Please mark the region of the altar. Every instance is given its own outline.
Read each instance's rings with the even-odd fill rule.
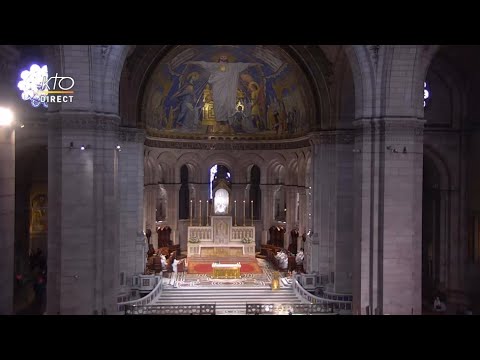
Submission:
[[[255,257],[255,226],[232,226],[232,216],[211,216],[211,226],[188,226],[188,256],[232,256],[250,256]]]
[[[201,200],[199,211],[199,226],[192,226],[192,221],[190,223],[187,234],[188,238],[188,257],[197,256],[205,257],[210,256],[221,256],[225,257],[246,256],[250,256],[255,257],[255,228],[251,219],[251,226],[246,226],[246,204],[243,200],[243,226],[237,226],[237,202],[231,200],[229,176],[226,172],[226,168],[222,168],[222,176],[218,177],[215,174],[212,203],[207,200],[206,219],[206,226],[203,226],[201,211]],[[253,201],[251,201],[251,214],[253,214]],[[192,204],[190,210],[190,218],[192,219]],[[232,215],[234,215],[234,222],[232,223]],[[212,212],[209,211],[212,204]],[[208,216],[211,212],[212,216]]]
[[[235,278],[240,278],[240,273],[241,265],[240,263],[232,264],[226,264],[214,263],[212,264],[213,274],[213,278],[219,279],[220,278],[228,279]]]

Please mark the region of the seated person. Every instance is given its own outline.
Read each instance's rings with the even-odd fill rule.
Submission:
[[[162,269],[165,269],[167,264],[166,256],[162,254],[160,256],[161,261]]]
[[[288,267],[288,256],[284,251],[280,251],[275,256],[279,269],[287,269]]]

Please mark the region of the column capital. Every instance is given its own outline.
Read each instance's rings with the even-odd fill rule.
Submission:
[[[145,140],[145,132],[143,129],[124,127],[119,127],[119,140],[125,142],[130,142],[143,143]]]
[[[374,128],[384,132],[399,131],[422,129],[424,128],[425,120],[412,117],[384,117],[380,118],[365,118],[354,121],[353,124],[356,129],[355,133],[357,133],[359,129],[370,129]]]
[[[353,144],[354,140],[354,130],[330,130],[326,131],[322,131],[311,133],[309,136],[309,140],[311,145],[331,144]]]
[[[84,130],[107,131],[118,131],[120,120],[119,116],[114,114],[107,114],[92,112],[68,111],[63,111],[55,113],[48,113],[47,116],[50,127],[61,129]]]

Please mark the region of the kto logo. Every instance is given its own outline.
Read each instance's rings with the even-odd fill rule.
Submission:
[[[49,103],[63,103],[72,102],[74,93],[73,89],[75,82],[72,77],[66,77],[58,76],[58,73],[51,77],[48,76],[48,69],[46,65],[41,67],[34,63],[29,70],[22,71],[20,75],[21,80],[19,81],[17,86],[22,92],[21,96],[24,101],[30,101],[33,107],[38,107],[41,105],[47,108]]]

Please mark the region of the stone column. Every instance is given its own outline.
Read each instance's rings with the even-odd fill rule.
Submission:
[[[262,221],[263,225],[262,236],[262,240],[261,244],[267,244],[269,237],[268,231],[273,222],[273,190],[271,185],[260,184],[260,187],[262,195]],[[243,207],[243,202],[242,205]]]
[[[421,260],[422,206],[423,142],[423,122],[414,118],[389,118],[377,120],[361,120],[354,122],[358,129],[355,139],[355,146],[356,151],[354,163],[355,181],[355,221],[354,225],[356,238],[354,242],[354,314],[374,313],[395,314],[421,314]]]
[[[335,195],[336,199],[335,220],[334,257],[333,271],[334,273],[334,291],[337,293],[347,293],[351,294],[352,288],[353,266],[352,267],[353,255],[353,203],[354,199],[353,184],[353,146],[354,136],[353,131],[336,131],[336,178]]]
[[[156,249],[158,246],[158,235],[156,231],[156,203],[157,191],[158,185],[150,184],[144,186],[144,195],[145,217],[145,229],[150,229],[152,232],[151,242]]]
[[[311,270],[322,275],[327,275],[332,283],[331,273],[333,262],[333,251],[335,232],[335,210],[336,206],[335,189],[335,136],[330,134],[316,134],[311,137],[312,151],[313,151],[312,162],[312,222],[313,234],[312,239]]]
[[[13,282],[14,276],[14,229],[15,221],[14,217],[15,209],[15,131],[11,128],[0,128],[0,227],[0,314],[5,315],[13,314],[13,290],[14,286]]]
[[[52,314],[76,314],[111,313],[116,310],[116,303],[119,286],[119,254],[118,163],[118,152],[115,148],[118,142],[118,116],[108,116],[95,113],[70,111],[49,114],[48,205],[48,258],[47,313]],[[82,144],[86,149],[81,150]]]
[[[302,236],[303,234],[308,232],[308,219],[307,196],[307,191],[310,190],[303,187],[298,187],[299,197],[299,237],[297,240],[297,251],[300,251],[304,246]]]
[[[121,152],[118,153],[119,157],[119,169],[120,219],[119,227],[120,245],[121,249],[119,258],[120,264],[120,272],[123,272],[126,279],[126,288],[132,285],[132,276],[144,272],[145,268],[146,251],[148,250],[147,241],[143,233],[144,214],[143,210],[144,206],[144,163],[143,159],[144,153],[144,131],[139,129],[127,128],[119,128],[119,136],[121,148]],[[147,218],[152,231],[152,239],[155,232],[155,218],[152,218],[152,205],[147,202]],[[152,191],[152,186],[147,187],[147,192]],[[150,194],[147,199],[152,197]]]
[[[167,192],[167,215],[166,222],[167,220],[167,225],[171,227],[172,231],[171,238],[174,244],[179,244],[178,231],[179,206],[179,196],[180,184],[166,184],[164,186]],[[180,249],[183,251],[187,251],[186,247],[185,249]]]
[[[291,239],[291,235],[290,233],[294,228],[296,224],[295,214],[296,210],[296,200],[297,188],[292,186],[286,186],[286,202],[287,206],[286,221],[286,231],[284,241],[284,248],[288,249]]]

